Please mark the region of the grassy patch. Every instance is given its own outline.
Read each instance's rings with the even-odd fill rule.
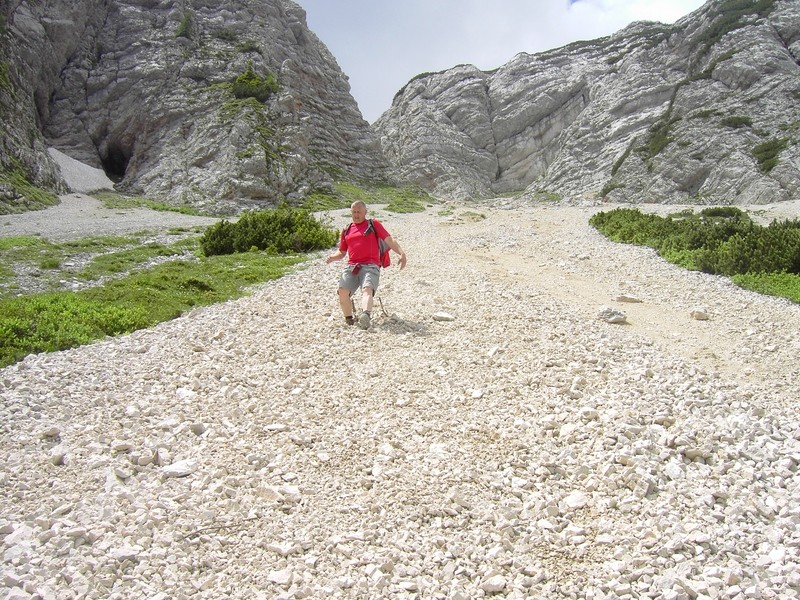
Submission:
[[[720,111],[715,109],[706,109],[702,110],[696,111],[689,115],[689,119],[697,119],[695,118],[705,119],[721,115]]]
[[[521,190],[511,191],[498,194],[495,195],[497,198],[512,199],[520,197],[525,193],[524,189]]]
[[[87,238],[61,243],[53,243],[37,236],[21,236],[0,238],[0,298],[17,294],[19,288],[15,267],[25,270],[46,270],[48,274],[41,274],[40,286],[45,289],[56,290],[61,287],[59,280],[77,275],[74,271],[70,271],[63,266],[80,257],[94,257],[84,271],[76,276],[90,280],[136,268],[156,256],[169,256],[181,254],[186,251],[195,252],[198,246],[198,236],[189,237],[167,247],[159,245],[156,249],[151,245],[139,246],[147,231],[138,236],[112,236]]]
[[[541,202],[550,203],[557,203],[561,202],[562,198],[558,193],[550,191],[545,190],[541,190],[536,193],[535,199]]]
[[[243,54],[253,52],[261,54],[261,50],[258,42],[248,39],[241,42],[236,45],[236,51]]]
[[[176,37],[183,37],[191,40],[192,35],[192,31],[194,26],[194,14],[190,11],[185,13],[184,13],[176,31]]]
[[[9,64],[4,61],[0,61],[0,89],[11,95],[14,93],[12,81],[11,80]]]
[[[665,116],[651,126],[648,131],[648,138],[644,150],[647,157],[651,159],[658,155],[662,150],[674,140],[671,134],[672,127],[680,118],[674,117],[668,112]]]
[[[380,185],[374,191],[375,198],[373,201],[379,203],[386,202],[385,211],[403,213],[414,212],[421,212],[425,210],[426,205],[430,205],[434,202],[428,193],[416,186],[397,187],[386,185]]]
[[[631,142],[623,153],[615,162],[611,169],[611,173],[612,179],[622,166],[629,156],[633,149],[635,140]]]
[[[368,182],[357,182],[342,180],[335,182],[335,194],[319,193],[314,193],[308,196],[302,207],[308,210],[331,210],[341,208],[348,208],[354,201],[364,201],[371,210],[374,205],[386,205],[382,208],[388,212],[401,213],[422,212],[434,201],[427,192],[416,186],[397,187],[382,183]]]
[[[261,98],[265,98],[272,94],[270,84],[266,83],[253,73],[254,80],[249,80],[247,74],[240,76],[239,84],[231,84],[227,88],[234,96],[223,104],[220,109],[220,117],[223,124],[232,128],[240,121],[246,121],[250,126],[253,133],[250,140],[243,140],[241,146],[245,149],[236,154],[238,158],[245,159],[255,156],[256,152],[262,152],[268,166],[273,169],[278,164],[282,163],[285,149],[280,142],[281,137],[273,117],[266,108]],[[277,84],[272,80],[275,86],[277,91]],[[251,67],[248,72],[252,72]],[[260,85],[257,81],[262,81]]]
[[[140,265],[154,259],[183,255],[183,249],[152,242],[141,246],[99,255],[93,258],[87,267],[78,273],[79,277],[90,280],[95,280],[105,276],[128,272]]]
[[[0,251],[8,251],[14,249],[36,247],[48,243],[40,237],[34,236],[12,236],[10,237],[0,238]]]
[[[46,191],[30,183],[24,174],[21,167],[12,170],[0,173],[0,186],[11,188],[19,198],[12,200],[0,200],[0,214],[9,214],[41,209],[58,204],[59,200],[55,194]]]
[[[765,273],[753,274],[749,273],[747,274],[735,275],[730,278],[733,282],[743,288],[767,295],[785,298],[795,303],[800,304],[800,275],[784,273]]]
[[[459,217],[467,221],[476,222],[482,221],[482,220],[486,219],[486,214],[480,213],[473,211],[464,211],[459,214]]]
[[[64,254],[60,247],[36,236],[13,236],[15,237],[0,238],[0,298],[3,294],[3,289],[14,285],[16,276],[14,265],[22,264],[40,268],[44,265],[61,264]]]
[[[599,193],[600,197],[604,197],[616,189],[624,188],[625,185],[615,181],[610,180],[604,184]]]
[[[424,212],[426,206],[415,200],[407,198],[401,198],[393,200],[385,206],[385,210],[389,212],[400,213],[407,213]]]
[[[93,194],[94,197],[101,201],[106,208],[113,209],[123,209],[146,208],[158,211],[171,212],[175,212],[188,215],[198,216],[202,216],[201,212],[194,208],[189,206],[176,206],[161,202],[155,201],[146,197],[138,196],[130,196],[108,191],[101,191]]]
[[[715,13],[712,17],[712,24],[706,28],[698,41],[702,46],[702,53],[706,52],[727,34],[746,25],[748,21],[747,17],[754,15],[761,17],[766,17],[774,10],[775,0],[722,0],[713,7]]]
[[[233,98],[225,102],[220,108],[220,116],[224,123],[229,124],[233,124],[242,117],[246,117],[253,113],[261,113],[264,109],[263,104],[254,98]],[[228,88],[231,87],[227,84]]]
[[[0,300],[0,367],[12,364],[28,354],[68,349],[112,335],[124,334],[174,318],[195,307],[207,305],[246,295],[248,286],[278,278],[304,259],[303,255],[276,257],[258,253],[204,258],[196,262],[174,261],[115,280],[105,285],[77,292],[54,292]]]
[[[321,211],[334,210],[349,207],[349,204],[340,196],[322,192],[313,192],[307,196],[302,205],[303,208],[312,212]]]
[[[212,37],[232,44],[238,42],[238,36],[237,32],[231,29],[226,28],[222,28],[212,32]]]

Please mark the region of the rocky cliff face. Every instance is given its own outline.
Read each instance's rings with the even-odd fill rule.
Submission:
[[[421,184],[438,195],[465,199],[512,191],[546,192],[566,198],[603,196],[620,202],[764,203],[796,198],[800,191],[800,3],[793,0],[714,0],[675,24],[637,23],[610,37],[574,44],[537,55],[519,54],[496,71],[486,72],[465,64],[440,73],[422,75],[408,83],[396,96],[392,106],[375,124],[386,155],[397,174]]]
[[[0,108],[5,126],[0,147],[0,187],[10,205],[21,193],[10,183],[14,174],[23,175],[33,184],[59,192],[67,189],[46,149],[49,145],[73,158],[102,169],[118,182],[116,188],[223,211],[303,194],[328,180],[325,171],[333,166],[357,176],[376,178],[384,176],[386,164],[376,137],[362,117],[350,93],[348,81],[327,49],[306,26],[304,10],[290,0],[0,0]],[[260,87],[269,91],[256,98],[249,92]],[[244,88],[233,88],[237,77]]]

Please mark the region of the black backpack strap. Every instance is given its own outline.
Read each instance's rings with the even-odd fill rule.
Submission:
[[[381,253],[380,240],[378,236],[377,231],[374,227],[373,219],[369,219],[369,226],[365,234],[369,231],[370,227],[372,229],[375,235],[376,243],[378,247],[378,267],[382,269],[382,260]]]

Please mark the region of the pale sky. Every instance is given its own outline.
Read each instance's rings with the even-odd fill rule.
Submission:
[[[461,64],[472,64],[483,70],[495,69],[507,62],[520,52],[535,53],[563,46],[572,42],[607,36],[638,20],[672,23],[703,5],[703,0],[294,0],[306,10],[308,26],[328,48],[349,80],[352,93],[365,119],[371,123],[390,107],[393,97],[407,82],[420,73],[440,71]]]

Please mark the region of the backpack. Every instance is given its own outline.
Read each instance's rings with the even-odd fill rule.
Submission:
[[[364,232],[364,236],[368,235],[370,231],[374,232],[376,238],[378,243],[379,257],[379,266],[383,268],[391,266],[390,248],[384,240],[379,238],[373,224],[373,219],[368,220],[369,225]],[[353,223],[352,223],[346,228],[342,230],[342,238],[345,237]]]

